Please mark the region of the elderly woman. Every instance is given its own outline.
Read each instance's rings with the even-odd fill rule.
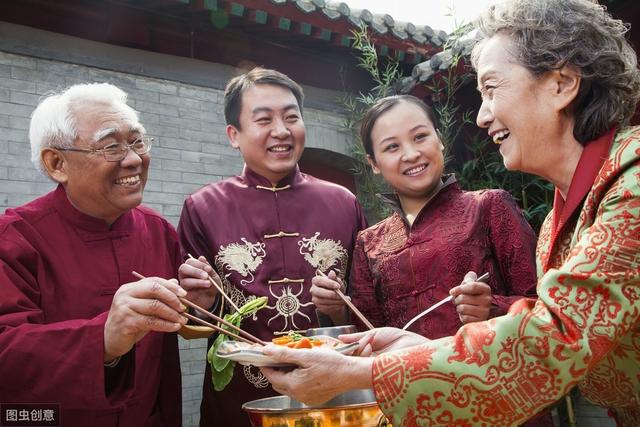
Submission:
[[[279,360],[297,363],[301,368],[288,372],[263,369],[275,389],[314,404],[352,387],[373,387],[380,406],[396,426],[440,424],[475,425],[516,425],[528,419],[578,385],[585,396],[597,404],[611,408],[619,425],[636,425],[640,412],[640,291],[640,129],[626,127],[640,96],[640,76],[634,51],[624,37],[627,27],[607,14],[603,7],[586,0],[514,0],[491,7],[480,22],[483,39],[474,49],[473,60],[483,101],[477,120],[498,145],[507,168],[533,173],[551,181],[556,187],[554,208],[543,225],[538,246],[538,299],[533,302],[524,299],[513,305],[505,316],[465,325],[454,336],[432,341],[390,327],[346,338],[366,344],[365,353],[373,349],[377,357],[348,357],[329,351],[300,351],[270,347],[264,350]]]

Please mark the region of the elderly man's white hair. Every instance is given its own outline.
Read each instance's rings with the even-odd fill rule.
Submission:
[[[126,104],[128,94],[110,83],[75,84],[62,92],[50,95],[41,102],[34,111],[31,116],[29,135],[31,147],[31,160],[37,169],[48,176],[41,159],[41,151],[47,147],[57,147],[66,148],[73,147],[75,141],[78,136],[76,122],[76,118],[73,113],[75,107],[88,103],[102,103],[115,108],[123,112],[133,126],[137,127],[144,133],[144,128],[139,124],[138,113]]]

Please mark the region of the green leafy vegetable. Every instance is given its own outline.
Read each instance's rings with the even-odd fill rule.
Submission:
[[[232,379],[235,363],[228,359],[222,358],[217,356],[217,351],[224,341],[229,339],[227,335],[222,334],[218,334],[213,344],[209,350],[207,356],[207,360],[211,366],[212,380],[215,390],[220,391],[224,389]],[[241,307],[238,312],[225,315],[224,319],[237,327],[240,327],[242,319],[252,315],[265,306],[268,301],[267,296],[253,299]],[[226,330],[233,331],[232,328],[225,325],[219,325]]]

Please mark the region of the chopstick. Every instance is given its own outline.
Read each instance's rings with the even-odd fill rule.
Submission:
[[[211,313],[207,310],[184,298],[178,297],[182,303],[207,316],[245,335],[247,338],[235,334],[225,329],[210,323],[188,313],[182,313],[182,315],[195,322],[208,327],[244,342],[251,344],[258,344],[263,346],[267,344],[266,342],[258,338],[227,321]],[[139,279],[144,279],[145,277],[133,270],[132,274]]]
[[[208,274],[207,273],[207,277],[211,284],[215,286],[222,296],[222,297],[226,299],[229,304],[234,308],[236,312],[239,312],[240,310],[226,294],[223,290],[213,278]],[[190,259],[197,259],[191,255],[191,254],[187,254]]]
[[[375,329],[374,325],[369,322],[366,318],[344,294],[340,289],[335,289],[336,293],[342,300],[351,310],[368,329]],[[323,277],[328,278],[326,274],[324,274],[321,270],[317,269],[316,272],[319,275]]]
[[[452,300],[454,296],[450,295],[445,298],[429,307],[425,310],[420,313],[410,320],[402,329],[406,330],[414,323],[422,317],[444,304]],[[489,272],[487,272],[474,280],[479,282],[486,280],[489,276]]]

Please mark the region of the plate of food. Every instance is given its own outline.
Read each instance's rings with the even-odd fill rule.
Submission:
[[[263,353],[261,345],[228,340],[222,343],[216,354],[218,357],[228,359],[239,363],[243,365],[252,365],[258,367],[264,366],[273,367],[285,367],[293,365],[278,362]],[[347,344],[333,337],[320,335],[311,337],[305,337],[298,334],[291,334],[276,338],[271,341],[277,345],[282,345],[302,351],[312,351],[319,348],[327,348],[332,349],[346,355],[352,354],[358,347],[358,342]]]

